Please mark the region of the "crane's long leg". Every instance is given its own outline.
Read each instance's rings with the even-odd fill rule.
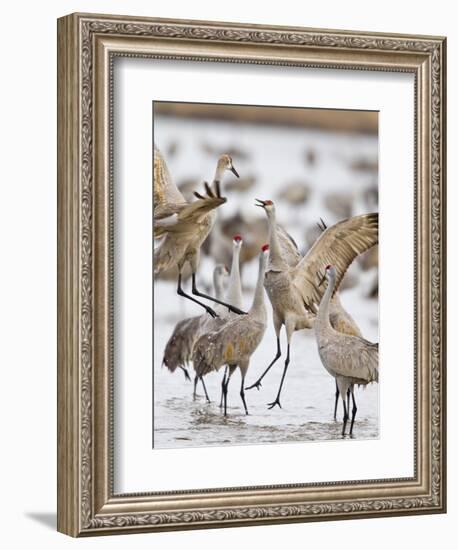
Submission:
[[[255,383],[245,389],[249,390],[255,387],[259,390],[262,385],[261,382],[264,377],[268,372],[274,364],[281,356],[281,352],[280,341],[279,336],[277,336],[277,351],[275,357],[260,377]]]
[[[225,383],[223,387],[224,405],[224,416],[227,416],[227,399],[228,387],[230,379],[235,368],[236,367],[230,366],[228,374],[226,378]]]
[[[205,309],[213,318],[217,317],[217,315],[215,311],[211,308],[205,304],[201,302],[184,292],[182,288],[182,278],[181,273],[179,273],[178,278],[177,294],[199,305]]]
[[[345,432],[348,419],[348,413],[346,403],[346,399],[344,394],[342,397],[344,412],[343,420],[342,437],[346,436],[345,435]]]
[[[228,372],[228,368],[230,368],[226,365],[224,372],[223,378],[221,384],[221,396],[220,403],[219,407],[221,408],[223,407],[224,393],[224,386]]]
[[[211,402],[202,376],[195,375],[194,380],[193,399],[195,401],[197,397],[197,385],[199,380],[201,381],[204,391],[207,402],[209,403]]]
[[[354,388],[352,385],[351,388],[349,391],[351,391],[352,401],[353,405],[352,410],[352,415],[350,428],[350,432],[349,433],[351,437],[353,429],[354,421],[356,416],[357,408],[354,395]]]
[[[209,396],[207,392],[206,385],[205,385],[203,377],[201,375],[200,380],[203,387],[206,399],[206,400],[209,404],[211,402]]]
[[[271,403],[268,404],[268,408],[271,409],[277,405],[281,408],[280,397],[281,392],[283,385],[286,373],[290,360],[290,344],[288,341],[287,350],[287,354],[284,366],[284,368],[281,380],[280,385],[276,399]]]
[[[199,376],[195,375],[194,380],[193,397],[194,402],[195,401],[197,396],[197,394],[196,390],[197,390],[198,377]]]
[[[248,368],[248,363],[244,363],[246,364],[241,364],[239,365],[241,372],[241,384],[240,395],[242,400],[246,415],[249,415],[248,410],[245,398],[244,384],[245,380],[246,372]]]
[[[196,280],[196,275],[194,272],[192,275],[192,294],[212,301],[226,307],[231,311],[237,314],[247,314],[238,308],[231,305],[225,302],[221,301],[216,298],[201,292],[197,289]]]
[[[335,397],[334,416],[334,421],[338,420],[337,419],[337,416],[338,400],[340,393],[337,382],[337,379],[335,382],[336,389],[335,392]]]

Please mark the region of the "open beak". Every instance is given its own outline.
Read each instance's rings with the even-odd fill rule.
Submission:
[[[240,177],[238,173],[234,167],[235,166],[231,166],[230,169],[231,172],[238,178]]]
[[[254,204],[256,205],[254,206],[256,206],[260,207],[265,208],[265,201],[263,201],[259,199],[254,199],[258,202]]]

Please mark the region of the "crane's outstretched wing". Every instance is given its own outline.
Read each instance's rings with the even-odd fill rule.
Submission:
[[[172,180],[167,165],[163,156],[159,149],[154,144],[153,182],[153,195],[154,217],[157,219],[167,217],[179,211],[179,209],[188,204]]]
[[[336,292],[348,268],[356,257],[378,243],[378,213],[371,213],[353,217],[338,223],[326,229],[320,236],[306,255],[291,272],[293,283],[300,293],[306,306],[311,311],[315,313],[327,286],[318,284],[327,265],[333,265],[337,272],[335,291]]]
[[[226,202],[226,198],[221,196],[219,185],[216,185],[216,189],[214,192],[207,183],[205,183],[206,197],[196,192],[195,193],[197,200],[178,208],[176,212],[166,218],[155,220],[154,225],[154,237],[157,238],[162,236],[167,233],[188,232],[193,224],[199,224],[208,213]]]
[[[335,375],[347,377],[352,379],[353,383],[359,383],[364,384],[372,382],[378,382],[379,376],[379,360],[378,343],[372,343],[360,337],[338,334],[339,342],[334,344],[331,342],[319,350],[320,354],[328,364],[332,364],[332,370]]]
[[[292,237],[282,226],[277,224],[277,233],[281,249],[281,254],[283,259],[289,267],[295,267],[299,263],[302,258],[296,243]]]

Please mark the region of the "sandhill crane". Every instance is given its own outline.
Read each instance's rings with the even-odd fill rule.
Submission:
[[[264,290],[263,286],[265,271],[267,266],[269,245],[264,245],[260,254],[258,278],[251,308],[246,315],[231,318],[218,329],[201,336],[194,346],[193,357],[194,368],[199,375],[203,376],[212,371],[217,371],[224,365],[229,365],[229,371],[223,385],[224,416],[227,414],[227,395],[230,379],[237,366],[241,372],[241,385],[240,394],[246,414],[249,414],[245,398],[244,383],[251,357],[263,338],[267,323],[267,314],[264,299]]]
[[[352,336],[362,337],[362,334],[358,326],[354,320],[350,315],[343,307],[340,301],[340,297],[337,291],[331,299],[329,310],[329,320],[332,327],[340,333]],[[337,420],[337,409],[340,390],[336,380],[336,383],[334,413],[334,420]],[[350,393],[351,392],[347,391],[347,408],[349,407]]]
[[[362,334],[358,326],[354,320],[341,304],[339,292],[335,292],[330,302],[329,311],[329,320],[332,327],[339,332],[348,335],[362,337]],[[335,388],[334,420],[337,420],[337,414],[338,400],[340,392],[336,380]],[[321,217],[320,221],[317,225],[320,233],[328,229],[326,224]],[[350,392],[348,389],[347,394],[347,409],[349,408],[350,396]],[[376,245],[369,250],[373,250],[377,248]]]
[[[225,298],[225,302],[233,306],[236,310],[240,310],[243,306],[242,286],[240,274],[240,255],[243,243],[242,237],[238,234],[233,237],[232,244],[232,259],[229,283]],[[198,332],[195,336],[195,342],[203,334],[215,330],[221,326],[228,319],[238,314],[218,304],[215,309],[218,317],[214,318],[205,317],[207,318],[201,325]],[[203,376],[198,377],[196,372],[194,383],[195,388],[200,377],[202,384],[205,388]],[[226,366],[222,381],[222,389],[224,386],[228,371]],[[223,399],[223,393],[221,394],[220,407],[222,407]],[[207,402],[209,400],[207,395]]]
[[[186,379],[191,380],[187,368],[191,360],[193,346],[203,327],[211,317],[205,314],[184,319],[177,323],[165,347],[162,364],[172,373],[178,368],[183,371]],[[213,281],[216,298],[223,299],[224,295],[224,281],[230,275],[225,265],[216,265],[213,274]],[[209,400],[207,391],[204,382],[202,381],[204,390],[207,400]],[[196,391],[197,379],[194,380],[194,399],[196,396]]]
[[[378,214],[374,213],[352,217],[325,229],[305,256],[301,258],[293,240],[277,224],[274,204],[271,200],[263,201],[257,199],[258,205],[264,209],[267,215],[269,229],[270,257],[264,284],[273,308],[273,319],[277,343],[277,353],[260,378],[246,389],[260,388],[262,380],[273,365],[281,356],[280,337],[281,326],[285,324],[287,339],[287,354],[278,392],[275,400],[267,405],[270,409],[277,405],[281,408],[280,397],[286,373],[290,360],[290,346],[293,333],[298,330],[312,328],[317,308],[324,291],[318,285],[317,275],[330,261],[336,266],[337,272],[336,291],[349,266],[355,258],[378,242]]]
[[[184,371],[186,379],[190,379],[187,367],[191,361],[193,347],[197,339],[205,332],[216,329],[221,324],[222,320],[236,314],[229,311],[222,305],[217,305],[215,309],[219,317],[213,318],[206,314],[182,320],[176,326],[166,345],[163,360],[163,364],[173,373],[178,367]],[[215,294],[217,298],[221,300],[225,297],[227,302],[239,308],[243,306],[239,261],[243,240],[240,235],[235,235],[233,239],[232,251],[232,262],[227,291],[224,297],[224,279],[228,272],[226,266],[220,265],[216,266],[213,274]],[[196,390],[199,377],[195,374],[193,397],[196,398]],[[208,402],[210,401],[203,378],[201,382]]]
[[[335,267],[328,265],[325,269],[325,275],[328,279],[328,286],[321,301],[314,327],[319,354],[324,367],[335,379],[342,398],[344,412],[342,433],[344,437],[349,414],[348,407],[345,401],[345,396],[348,390],[351,394],[353,407],[349,434],[352,435],[353,427],[357,409],[354,394],[354,384],[366,385],[372,382],[378,382],[378,345],[370,342],[359,336],[351,336],[337,331],[330,325],[330,302],[338,280],[338,273]]]
[[[156,274],[174,266],[178,267],[178,278],[177,293],[203,307],[213,318],[217,315],[213,309],[182,290],[182,271],[185,264],[189,262],[192,273],[192,294],[226,306],[233,312],[240,314],[244,312],[222,301],[201,292],[197,289],[196,276],[200,253],[200,247],[209,234],[214,223],[216,214],[215,209],[226,202],[226,198],[222,197],[220,191],[220,183],[224,174],[228,170],[238,177],[238,173],[233,166],[231,157],[223,154],[218,160],[212,187],[205,183],[207,197],[194,193],[198,200],[191,203],[186,201],[172,180],[164,159],[159,150],[155,146],[154,151],[154,238],[162,237],[162,241],[154,252],[154,269]]]

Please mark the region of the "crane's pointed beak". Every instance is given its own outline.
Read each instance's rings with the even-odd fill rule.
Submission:
[[[237,171],[234,167],[233,164],[230,168],[230,171],[238,178],[240,177]]]
[[[256,199],[254,200],[258,202],[254,204],[256,205],[254,206],[256,206],[260,207],[265,208],[265,201],[263,201],[259,199]]]

